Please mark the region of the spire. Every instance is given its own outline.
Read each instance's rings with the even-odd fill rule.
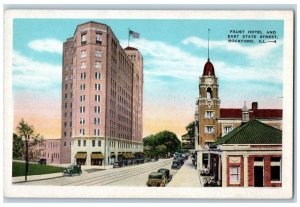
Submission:
[[[248,110],[247,106],[246,105],[246,101],[244,101],[244,105],[242,109],[243,112],[247,112]]]
[[[209,55],[209,37],[210,29],[208,29],[208,62],[210,60]]]

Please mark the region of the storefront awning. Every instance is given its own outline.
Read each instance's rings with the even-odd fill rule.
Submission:
[[[75,156],[76,159],[86,159],[87,155],[87,152],[77,152]]]
[[[102,153],[100,152],[92,152],[91,155],[91,159],[104,159],[104,157]]]
[[[115,157],[115,153],[113,152],[111,152],[110,155],[111,158],[114,158]]]

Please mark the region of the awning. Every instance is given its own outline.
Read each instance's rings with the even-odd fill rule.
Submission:
[[[91,155],[91,159],[104,159],[104,157],[102,153],[100,152],[92,152]]]
[[[114,158],[115,157],[115,153],[113,152],[111,152],[110,155],[111,158]]]
[[[77,152],[75,156],[76,159],[86,159],[87,155],[87,152]]]
[[[135,156],[130,152],[128,152],[127,155],[128,158],[131,159],[129,158],[134,158]]]
[[[129,158],[127,154],[125,153],[123,153],[122,156],[126,159],[128,159]]]

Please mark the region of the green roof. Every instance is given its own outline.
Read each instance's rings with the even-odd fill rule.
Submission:
[[[214,144],[215,145],[230,144],[282,144],[282,131],[273,127],[263,123],[255,119],[253,119],[247,123],[240,126],[236,128],[224,136],[217,140]]]

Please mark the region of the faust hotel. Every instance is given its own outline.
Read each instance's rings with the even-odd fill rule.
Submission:
[[[61,142],[61,163],[75,163],[83,165],[96,165],[105,166],[125,157],[132,157],[134,153],[143,151],[142,137],[143,123],[142,109],[143,105],[142,90],[143,92],[143,58],[138,49],[132,47],[122,48],[118,40],[110,27],[104,24],[95,22],[88,22],[77,26],[73,37],[68,38],[63,45],[62,93],[62,120],[61,125],[62,129]]]

